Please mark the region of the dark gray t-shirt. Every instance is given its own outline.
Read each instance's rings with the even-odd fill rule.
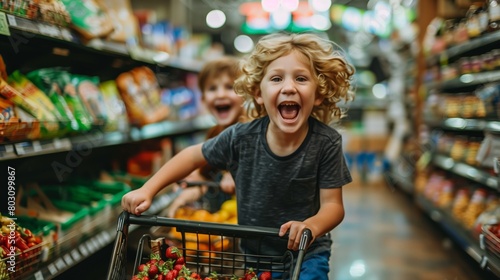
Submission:
[[[235,181],[238,210],[238,224],[278,228],[283,224],[291,220],[302,221],[316,214],[319,209],[319,188],[338,188],[352,181],[343,153],[341,135],[334,129],[313,118],[309,118],[309,131],[303,143],[294,153],[284,157],[276,156],[270,149],[266,140],[266,132],[270,118],[266,116],[247,123],[238,123],[226,129],[217,137],[207,140],[202,147],[203,155],[211,166],[230,171]],[[317,252],[330,249],[331,243],[330,237],[327,235],[319,239],[307,250]],[[266,244],[266,251],[280,253],[286,251],[286,240]]]

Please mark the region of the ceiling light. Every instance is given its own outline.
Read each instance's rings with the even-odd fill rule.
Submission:
[[[331,5],[331,1],[329,0],[309,0],[309,4],[312,8],[314,10],[320,12],[328,11],[330,9]]]
[[[224,25],[226,18],[225,14],[222,11],[218,10],[212,10],[207,14],[206,19],[207,26],[208,26],[212,28],[218,28]]]
[[[299,0],[281,0],[281,5],[286,11],[290,11],[291,12],[297,10],[297,9],[299,5]]]
[[[261,2],[262,8],[264,11],[269,12],[273,12],[279,9],[280,5],[280,0],[262,0]]]
[[[240,35],[236,37],[234,41],[234,46],[236,50],[242,53],[248,53],[253,49],[254,45],[253,41],[252,40],[249,36],[245,35]]]
[[[326,16],[318,14],[316,14],[312,16],[311,21],[311,25],[314,29],[323,31],[327,30],[331,27],[331,23],[329,18]]]

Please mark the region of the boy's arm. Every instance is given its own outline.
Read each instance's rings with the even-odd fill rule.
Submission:
[[[305,220],[304,223],[306,223],[308,228],[312,231],[314,237],[319,237],[324,235],[328,233],[341,223],[344,217],[344,209],[342,195],[342,188],[333,188],[329,189],[320,189],[320,208],[317,214]]]
[[[304,229],[307,228],[311,230],[312,234],[312,238],[311,242],[315,240],[316,238],[324,235],[329,232],[342,222],[344,215],[344,209],[342,195],[342,188],[333,188],[329,189],[320,189],[320,208],[317,214],[307,219],[302,222],[298,221],[290,221],[282,225],[280,229],[280,236],[282,236],[289,230],[289,235],[288,248],[290,249],[297,250],[299,246],[301,236]]]
[[[153,198],[159,191],[165,187],[186,177],[192,172],[204,164],[206,164],[206,161],[202,153],[202,143],[185,148],[185,149],[177,154],[163,165],[141,188],[130,192],[123,196],[122,201],[122,208],[131,213],[138,215],[147,210],[150,206]]]

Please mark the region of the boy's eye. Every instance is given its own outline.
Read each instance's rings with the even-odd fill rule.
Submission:
[[[301,77],[297,77],[296,80],[300,82],[304,82],[307,81],[307,78],[302,76]]]
[[[282,78],[278,77],[274,76],[276,77],[271,77],[271,79],[270,80],[274,82],[278,82],[282,80],[280,79]]]

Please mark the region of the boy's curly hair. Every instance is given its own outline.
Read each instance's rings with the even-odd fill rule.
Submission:
[[[228,56],[225,56],[209,61],[206,63],[198,74],[198,87],[204,97],[204,89],[210,81],[226,73],[232,80],[236,80],[236,78],[240,75],[239,60],[237,57]]]
[[[242,75],[235,81],[234,88],[235,92],[246,99],[247,111],[251,119],[267,115],[264,106],[257,104],[254,98],[259,91],[260,83],[264,76],[268,65],[276,59],[295,51],[302,53],[309,61],[312,73],[318,85],[317,94],[324,97],[322,104],[313,108],[312,116],[328,125],[342,117],[342,112],[336,104],[342,100],[347,101],[353,100],[354,96],[352,81],[355,70],[353,66],[346,61],[340,51],[336,50],[336,45],[330,41],[323,39],[312,33],[291,34],[283,33],[277,33],[263,36],[256,45],[252,53],[241,64]]]

